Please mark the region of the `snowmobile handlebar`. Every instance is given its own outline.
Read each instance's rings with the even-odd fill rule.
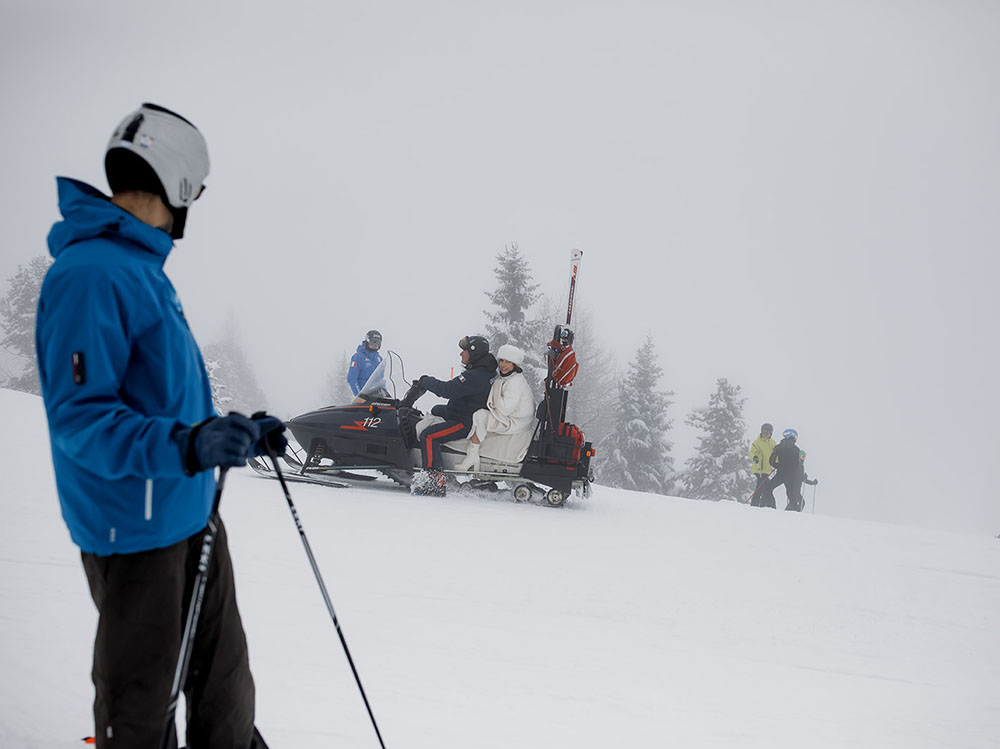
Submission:
[[[425,388],[421,387],[418,380],[414,380],[404,396],[399,403],[399,408],[412,408],[415,403],[421,396],[427,392]]]

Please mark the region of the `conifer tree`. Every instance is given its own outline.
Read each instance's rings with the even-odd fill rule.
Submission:
[[[327,373],[324,397],[330,405],[342,405],[350,403],[354,397],[346,378],[349,366],[350,360],[346,352],[342,350],[333,368]]]
[[[525,352],[524,373],[536,397],[541,395],[541,383],[547,370],[543,360],[545,342],[545,321],[532,316],[532,308],[539,297],[538,284],[532,283],[531,269],[526,259],[520,252],[517,244],[513,243],[496,255],[497,263],[494,271],[497,281],[495,290],[486,294],[494,306],[494,311],[485,311],[487,320],[486,335],[490,343],[491,352],[495,353],[502,344],[513,344]]]
[[[707,407],[694,409],[685,422],[702,431],[697,454],[686,462],[687,468],[682,479],[684,495],[694,499],[725,500],[742,500],[752,492],[754,483],[749,471],[747,459],[749,444],[746,437],[747,429],[742,413],[745,401],[740,386],[731,384],[721,377]]]
[[[673,422],[666,416],[672,401],[673,392],[658,390],[663,369],[658,365],[651,334],[637,352],[618,388],[618,402],[615,415],[615,429],[598,447],[598,455],[604,454],[598,478],[601,483],[609,486],[662,494],[669,493],[674,472],[673,458],[670,452],[673,444],[665,437]]]
[[[249,415],[256,411],[266,408],[266,399],[240,342],[235,323],[230,321],[222,338],[204,347],[203,354],[212,384],[216,410],[223,414],[229,411],[236,411]]]
[[[27,267],[19,266],[16,274],[8,279],[8,292],[0,302],[0,315],[3,319],[2,326],[4,335],[0,345],[15,361],[16,374],[8,373],[4,384],[5,388],[36,394],[41,393],[35,348],[35,322],[40,288],[52,260],[44,255],[32,258]]]
[[[212,359],[206,359],[205,364],[209,379],[213,404],[213,406],[216,412],[223,415],[234,409],[230,405],[232,398],[226,392],[226,387],[219,379],[218,372],[220,365],[219,361]]]

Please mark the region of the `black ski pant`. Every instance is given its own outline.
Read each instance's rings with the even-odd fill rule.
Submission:
[[[98,748],[154,748],[159,746],[205,530],[169,547],[131,554],[103,556],[82,552],[83,564],[99,617],[94,649],[92,678],[96,689],[94,712]],[[184,692],[187,715],[187,746],[193,749],[249,749],[255,740],[254,717],[255,688],[249,667],[246,639],[236,601],[234,581],[225,528],[220,520]]]
[[[447,442],[461,439],[467,436],[471,429],[471,425],[466,425],[462,422],[452,421],[444,421],[433,424],[423,430],[419,437],[423,467],[435,470],[442,470],[443,465],[441,451],[441,445]]]
[[[786,510],[801,511],[804,506],[804,501],[801,492],[802,479],[801,476],[783,476],[779,473],[770,479],[761,491],[766,492],[767,498],[764,500],[769,502],[766,506],[776,508],[773,491],[777,486],[784,485],[787,498],[787,503]]]
[[[769,478],[769,474],[754,474],[757,480],[753,496],[750,505],[756,507],[764,507],[775,508],[775,501],[772,493],[769,493],[765,484]]]

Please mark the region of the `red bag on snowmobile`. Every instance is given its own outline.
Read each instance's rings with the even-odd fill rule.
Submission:
[[[549,356],[553,358],[552,369],[552,382],[556,387],[565,388],[571,386],[579,368],[575,353],[571,345],[563,345],[554,339],[548,344]]]
[[[562,437],[572,440],[572,459],[575,461],[580,461],[581,449],[585,442],[585,435],[576,425],[564,422],[557,425],[557,434]]]

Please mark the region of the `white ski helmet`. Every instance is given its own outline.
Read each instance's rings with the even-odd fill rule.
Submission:
[[[171,236],[175,239],[182,238],[188,206],[200,196],[210,166],[206,141],[196,127],[184,117],[155,104],[143,103],[139,109],[125,117],[112,134],[106,150],[105,169],[111,191],[141,190],[160,194],[175,218]]]
[[[497,350],[497,358],[508,361],[519,367],[523,367],[524,353],[520,348],[510,344],[504,344]]]

